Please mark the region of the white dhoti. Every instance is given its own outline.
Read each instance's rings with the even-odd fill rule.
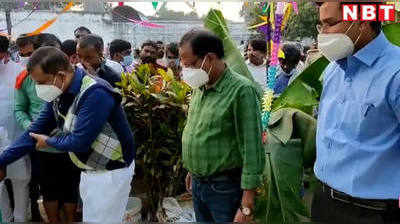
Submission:
[[[131,184],[134,173],[135,163],[133,161],[130,167],[111,171],[85,171],[81,173],[80,192],[83,203],[83,222],[96,223],[122,223],[131,189]]]
[[[13,217],[11,208],[10,203],[9,196],[3,180],[1,183],[0,181],[0,209],[2,217],[1,217],[3,222],[7,223],[12,221],[12,217]]]
[[[24,156],[24,157],[7,166],[7,174],[6,179],[9,179],[11,181],[13,194],[14,198],[14,211],[11,210],[10,198],[3,181],[1,185],[2,185],[1,194],[1,210],[3,214],[3,222],[10,222],[13,218],[14,222],[25,222],[29,221],[30,212],[29,195],[29,184],[31,176],[31,165],[30,160],[28,156]],[[9,142],[6,131],[0,127],[0,135],[2,135],[0,138],[0,152],[6,148],[5,143],[7,146]]]

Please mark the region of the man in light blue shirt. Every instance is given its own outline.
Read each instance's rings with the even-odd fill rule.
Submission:
[[[400,48],[391,44],[380,30],[380,22],[342,22],[341,2],[326,2],[321,4],[320,11],[321,24],[318,28],[320,33],[318,40],[321,51],[331,62],[324,73],[323,93],[320,101],[317,135],[317,158],[314,169],[316,176],[323,183],[322,191],[316,193],[313,203],[312,215],[314,221],[334,223],[400,223],[400,211],[398,201],[400,193]]]

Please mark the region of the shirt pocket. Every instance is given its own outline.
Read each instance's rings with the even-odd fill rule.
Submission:
[[[371,139],[379,135],[382,130],[379,128],[375,128],[377,127],[381,127],[385,125],[385,120],[387,119],[383,116],[387,116],[387,115],[381,106],[375,101],[365,101],[361,104],[360,113],[360,119],[357,132],[359,140]]]

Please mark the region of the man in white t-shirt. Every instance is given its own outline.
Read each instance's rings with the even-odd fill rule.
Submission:
[[[17,76],[24,68],[24,67],[10,60],[6,60],[8,52],[9,42],[8,38],[4,36],[0,36],[0,152],[6,148],[9,144],[15,140],[22,131],[18,126],[14,114],[14,106],[15,102],[14,98],[15,90],[14,86]],[[0,209],[2,213],[3,222],[27,222],[29,217],[28,213],[29,205],[29,184],[31,176],[31,165],[28,155],[10,165],[7,169],[7,174],[6,179],[11,180],[14,198],[14,208],[13,212],[11,211],[10,200],[8,193],[5,188],[4,182],[0,183]]]
[[[251,40],[248,46],[248,59],[246,62],[247,66],[255,81],[261,86],[263,90],[266,90],[267,86],[266,81],[266,57],[267,47],[266,42],[267,41],[263,40],[253,39],[255,40]]]

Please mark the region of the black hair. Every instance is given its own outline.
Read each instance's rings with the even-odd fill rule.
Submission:
[[[179,56],[179,51],[178,44],[176,43],[169,43],[166,48],[168,53],[169,50],[174,56],[180,57]]]
[[[149,46],[155,48],[157,51],[158,49],[158,47],[156,42],[149,40],[145,41],[142,45],[141,48],[142,50],[145,46]]]
[[[102,52],[103,52],[104,48],[104,44],[103,40],[100,36],[93,34],[89,34],[89,35],[82,37],[79,41],[79,45],[81,48],[94,47],[97,51]]]
[[[54,47],[42,47],[38,49],[31,55],[31,56],[29,61],[27,65],[27,69],[29,73],[32,72],[32,69],[37,66],[40,66],[44,73],[49,74],[55,74],[60,71],[64,71],[71,70],[72,68],[69,62],[69,59],[67,55],[59,49]]]
[[[124,51],[129,50],[132,48],[131,44],[127,41],[119,39],[114,39],[110,44],[109,48],[110,56],[113,57],[116,53],[120,53]]]
[[[361,5],[366,4],[370,5],[374,5],[378,7],[380,7],[378,6],[385,3],[381,1],[380,2],[378,1],[369,2],[359,1],[350,2],[348,1],[345,2],[341,1],[340,4],[340,10],[342,7],[342,5],[347,4],[352,4],[360,6]],[[376,34],[379,34],[381,32],[382,28],[382,24],[380,21],[376,20],[377,21],[373,21],[369,22],[370,25],[373,30]],[[317,5],[320,6],[325,2],[316,2]],[[360,8],[359,6],[359,10],[361,10]],[[378,20],[378,17],[377,18]]]
[[[0,35],[0,53],[2,53],[7,52],[10,44],[10,42],[8,38],[9,37],[3,36]]]
[[[252,46],[253,49],[259,51],[263,53],[266,53],[267,51],[267,44],[265,40],[257,39],[252,39],[251,41],[250,39],[249,45]]]
[[[223,43],[222,39],[218,37],[212,33],[208,31],[200,31],[192,30],[185,34],[182,38],[180,42],[180,46],[184,45],[184,44],[189,42],[191,47],[192,47],[193,54],[201,58],[205,56],[209,53],[214,53],[221,59],[225,56],[224,51]]]
[[[66,40],[62,43],[61,48],[61,50],[70,57],[71,56],[75,54],[76,54],[76,50],[77,42],[75,40],[71,39],[67,40]]]
[[[88,34],[92,34],[90,30],[87,28],[83,26],[81,26],[79,27],[74,30],[74,34],[79,31],[84,31],[88,33]]]
[[[38,35],[37,34],[36,40],[34,44],[34,48],[35,50],[41,47],[49,46],[50,47],[55,47],[60,49],[62,44],[62,43],[59,38],[58,38],[53,34],[47,33],[43,33]]]
[[[299,48],[292,44],[284,44],[282,48],[282,52],[283,51],[285,55],[285,59],[284,60],[291,64],[297,65],[299,62],[301,58],[301,52],[299,49]]]
[[[22,34],[16,39],[16,43],[17,47],[23,47],[29,44],[34,44],[36,37],[34,36],[30,36],[27,34]]]
[[[186,43],[190,41],[191,41],[191,39],[200,32],[202,31],[197,29],[193,29],[189,31],[183,35],[179,43],[179,47],[181,47]]]

